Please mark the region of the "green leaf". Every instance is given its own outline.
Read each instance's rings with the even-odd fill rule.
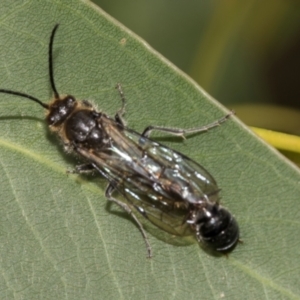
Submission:
[[[0,125],[0,181],[1,199],[0,222],[0,255],[1,259],[0,298],[35,299],[154,299],[300,299],[299,279],[300,275],[299,250],[300,211],[299,207],[300,179],[299,170],[258,138],[234,118],[220,127],[201,135],[193,135],[184,140],[175,137],[163,139],[165,144],[187,155],[204,166],[213,174],[222,190],[222,202],[235,216],[239,223],[242,241],[229,257],[214,257],[203,251],[196,242],[182,246],[174,245],[171,235],[167,239],[157,238],[153,227],[148,232],[154,256],[151,260],[146,259],[146,249],[139,231],[128,216],[113,206],[109,207],[104,196],[106,182],[99,177],[82,177],[75,175],[67,175],[66,170],[74,167],[81,160],[64,152],[61,142],[48,132],[42,108],[26,99],[1,94]],[[100,109],[112,116],[121,107],[120,98],[115,88],[116,82],[121,82],[127,101],[126,119],[130,128],[141,131],[149,124],[186,128],[204,125],[225,115],[224,109],[192,81],[132,33],[87,1],[5,1],[1,3],[0,87],[28,93],[48,103],[51,93],[48,75],[48,44],[51,31],[56,23],[60,23],[54,45],[55,80],[59,93],[71,93],[80,99],[90,99]]]

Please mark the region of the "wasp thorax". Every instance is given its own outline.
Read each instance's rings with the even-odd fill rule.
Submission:
[[[50,106],[49,109],[49,113],[46,119],[47,119],[48,124],[54,126],[54,127],[59,126],[69,117],[74,110],[77,104],[76,99],[72,96],[69,95],[64,98],[55,100]]]
[[[90,148],[101,145],[102,140],[103,136],[103,132],[98,121],[100,117],[100,113],[93,110],[89,110],[79,110],[73,113],[70,118],[66,121],[65,127],[65,131],[66,135],[69,140],[74,142],[77,144],[83,144],[87,147]]]

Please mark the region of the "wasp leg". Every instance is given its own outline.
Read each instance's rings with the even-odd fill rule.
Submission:
[[[120,83],[119,82],[116,86],[116,90],[117,88],[120,95],[122,103],[122,107],[118,110],[115,116],[115,121],[123,127],[125,127],[125,122],[123,118],[124,112],[125,114],[125,110],[126,100]]]
[[[105,192],[105,195],[108,200],[116,204],[124,210],[129,214],[130,214],[138,226],[140,230],[146,245],[147,251],[147,257],[150,258],[152,257],[152,250],[146,233],[143,227],[143,226],[133,212],[129,205],[118,200],[113,197],[112,198],[112,194],[116,189],[115,184],[110,182]]]
[[[87,100],[82,100],[82,104],[86,107],[92,108],[94,106]]]
[[[231,112],[220,119],[213,122],[209,124],[196,128],[183,129],[179,128],[171,128],[159,126],[155,126],[149,125],[151,126],[146,127],[142,134],[142,136],[147,138],[150,136],[151,132],[155,130],[163,132],[167,132],[174,135],[184,137],[185,134],[198,133],[202,132],[207,131],[210,129],[218,126],[225,122],[230,116],[234,114],[234,111],[231,111]]]
[[[89,173],[94,171],[95,169],[93,165],[93,164],[86,163],[88,164],[83,164],[75,166],[76,167],[72,170],[68,170],[67,172],[72,174],[76,174]]]

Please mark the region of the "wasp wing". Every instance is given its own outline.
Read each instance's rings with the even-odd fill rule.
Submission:
[[[184,155],[145,137],[127,128],[122,128],[112,119],[103,117],[99,120],[103,129],[109,138],[105,147],[101,147],[93,149],[85,149],[81,147],[77,151],[91,162],[97,165],[110,181],[116,183],[117,189],[125,198],[125,199],[156,226],[172,234],[183,236],[191,234],[190,226],[185,222],[189,216],[190,208],[199,207],[208,201],[218,201],[218,187],[213,177],[201,166]]]

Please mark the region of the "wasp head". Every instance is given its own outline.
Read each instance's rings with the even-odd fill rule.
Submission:
[[[49,110],[48,114],[46,118],[47,122],[50,126],[57,127],[59,127],[72,113],[76,107],[77,103],[74,97],[69,95],[62,99],[55,99],[52,104],[49,105]]]

